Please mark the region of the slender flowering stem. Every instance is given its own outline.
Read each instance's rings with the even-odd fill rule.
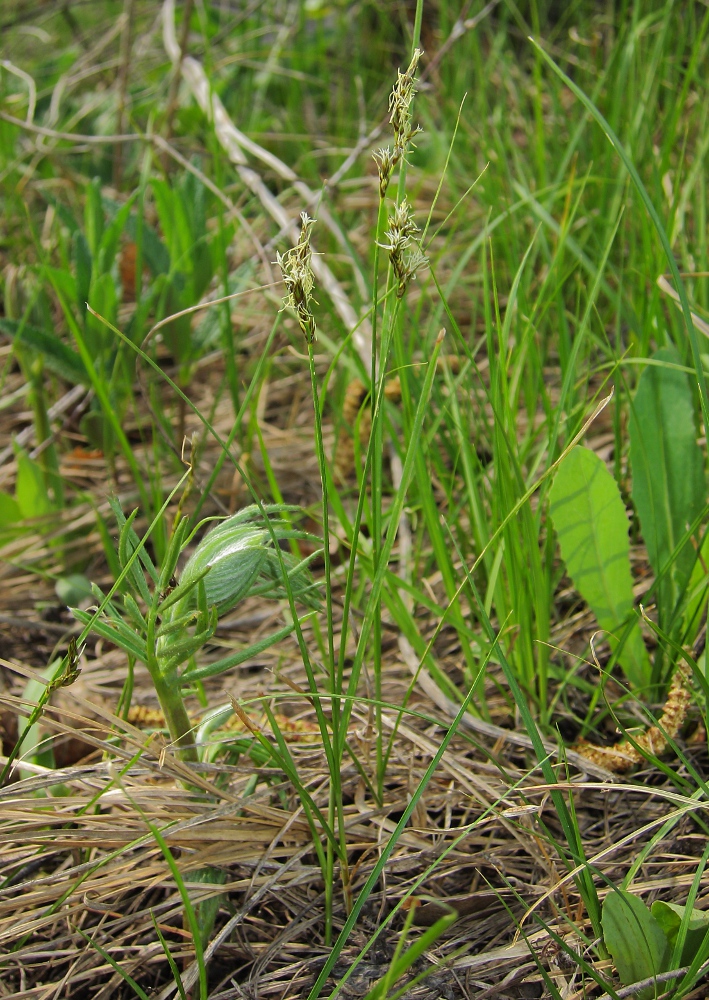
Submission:
[[[281,269],[286,290],[285,304],[293,309],[307,343],[315,426],[315,439],[322,492],[323,553],[327,612],[329,693],[334,696],[341,693],[338,664],[334,649],[334,625],[332,595],[329,518],[328,476],[322,429],[322,406],[318,389],[314,350],[316,335],[316,324],[311,305],[314,282],[311,259],[312,253],[310,242],[314,220],[302,212],[300,238],[297,244],[283,254],[277,254],[277,262]],[[331,777],[328,819],[332,830],[336,815],[340,846],[341,877],[345,899],[349,906],[350,893],[341,784],[339,774],[342,754],[338,748],[333,756],[333,766]],[[324,874],[326,890],[326,941],[330,943],[332,932],[334,853],[333,845],[329,839],[326,846],[326,862]],[[340,723],[341,707],[339,698],[332,697],[331,719],[334,747],[340,748]]]

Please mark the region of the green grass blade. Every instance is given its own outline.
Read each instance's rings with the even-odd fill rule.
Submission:
[[[75,925],[74,928],[85,940],[90,946],[100,954],[103,958],[135,993],[142,1000],[149,1000],[148,995],[139,985],[112,957],[109,953],[92,939],[79,927]]]
[[[697,383],[699,390],[706,436],[709,438],[709,393],[704,372],[697,332],[692,319],[690,306],[686,291],[666,230],[642,181],[632,160],[618,137],[604,116],[586,95],[561,69],[534,39],[530,37],[530,42],[541,54],[554,73],[567,85],[601,127],[609,141],[620,157],[630,176],[642,200],[656,230],[668,263],[681,304],[687,334],[690,342]]]

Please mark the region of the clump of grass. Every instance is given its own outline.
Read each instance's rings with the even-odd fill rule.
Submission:
[[[569,592],[548,514],[548,486],[579,434],[596,450],[609,447],[619,504],[636,501],[637,467],[628,467],[624,428],[637,374],[655,347],[674,340],[678,357],[649,359],[674,371],[689,371],[700,391],[688,390],[690,433],[695,449],[697,416],[707,417],[703,365],[692,314],[707,304],[705,208],[700,180],[706,129],[696,110],[709,20],[699,5],[628,4],[614,23],[583,7],[559,13],[495,6],[479,21],[441,3],[436,13],[451,59],[424,59],[419,44],[424,5],[418,2],[409,49],[388,101],[392,142],[377,153],[376,222],[371,232],[341,196],[340,273],[354,273],[372,329],[371,356],[362,359],[322,287],[315,287],[311,241],[330,260],[327,192],[314,221],[303,212],[300,232],[278,256],[289,304],[307,351],[319,485],[325,619],[300,620],[296,602],[313,598],[306,566],[279,545],[312,540],[294,530],[263,437],[257,401],[289,317],[274,326],[248,389],[226,301],[215,328],[192,325],[191,314],[214,278],[232,296],[230,242],[241,239],[241,209],[251,217],[249,239],[262,232],[256,204],[226,198],[227,170],[210,120],[204,159],[176,178],[163,178],[151,144],[142,145],[143,169],[122,163],[128,198],[116,209],[95,180],[84,185],[84,223],[52,194],[43,236],[24,245],[47,300],[71,337],[73,354],[39,311],[40,340],[20,315],[4,317],[33,399],[37,440],[50,441],[47,364],[36,366],[33,351],[91,386],[97,401],[89,422],[122,489],[136,491],[150,527],[141,537],[116,506],[120,530],[110,590],[97,593],[99,612],[77,611],[85,625],[147,665],[175,748],[200,773],[185,693],[267,647],[262,642],[210,665],[195,659],[214,638],[219,616],[247,595],[279,598],[292,620],[273,640],[295,631],[307,683],[289,693],[316,716],[326,766],[315,777],[289,744],[268,696],[258,726],[236,698],[236,710],[260,751],[257,768],[276,770],[300,802],[322,882],[325,964],[310,995],[318,996],[453,740],[458,725],[522,722],[555,813],[518,834],[543,845],[576,901],[544,928],[562,949],[566,934],[590,935],[582,947],[566,949],[584,968],[603,955],[600,897],[606,856],[594,854],[577,814],[583,803],[548,756],[558,722],[587,735],[610,719],[623,729],[633,713],[584,661],[594,618]],[[269,131],[281,157],[249,144],[299,195],[304,188],[284,160],[313,182],[340,162],[329,148],[318,162],[301,136],[307,125],[352,145],[353,123],[330,86],[314,97],[307,88],[333,51],[351,51],[351,26],[335,8],[315,28],[307,11],[280,27],[270,55],[260,49],[270,5],[246,12],[237,65],[221,11],[198,3],[181,36],[199,29],[205,66],[239,79],[220,78],[225,99],[253,109],[248,135]],[[206,497],[227,460],[260,505],[223,520],[190,551],[201,509],[169,530],[168,510],[196,367],[217,343],[225,352],[223,392],[231,399],[231,423],[208,475]],[[660,699],[700,627],[706,604],[704,510],[691,510],[649,560],[658,594],[658,622],[648,619],[659,645],[648,680],[640,670],[634,696]],[[389,810],[392,764],[418,679],[453,716],[369,869],[352,851],[350,771],[354,768],[368,809]],[[328,410],[356,372],[368,397],[372,427],[358,460],[355,497],[334,477],[328,457]],[[114,344],[121,292],[114,257],[124,235],[136,239],[135,312]],[[362,94],[381,104],[393,71],[356,40],[351,64],[363,77]],[[136,355],[160,378],[174,364],[177,411],[166,415],[157,381],[145,387],[150,420],[131,378]],[[661,830],[668,835],[704,789],[704,778],[685,754],[683,776],[661,764],[683,799]],[[388,675],[395,667],[387,630],[412,652],[414,677],[395,707],[387,703]],[[291,190],[279,202],[234,152],[238,179],[282,221]],[[22,176],[8,157],[3,164],[9,204],[20,218],[16,181],[33,191],[31,162]],[[654,281],[669,262],[684,318],[667,308]],[[530,32],[555,44],[574,79],[522,39]],[[260,433],[267,473],[257,483],[244,419]],[[145,106],[126,89],[124,73],[120,114],[146,126]],[[52,439],[40,464],[46,485],[57,473],[61,447]],[[615,386],[610,423],[597,428],[587,417]],[[3,113],[4,149],[19,148],[21,123]],[[170,106],[171,127],[194,138],[192,113]],[[614,653],[598,660],[619,684],[623,635]],[[64,151],[36,152],[60,180]],[[632,541],[648,540],[648,522],[640,503]],[[241,67],[243,59],[266,60],[267,72],[257,79]],[[461,115],[459,102],[473,65],[477,82]],[[632,171],[634,195],[617,169],[617,155]],[[420,81],[426,74],[443,96],[430,101]],[[707,699],[703,667],[692,657],[693,676]],[[647,835],[644,857],[661,843],[660,832]],[[288,791],[273,788],[269,773],[269,801],[282,802]],[[83,152],[87,176],[102,163]],[[324,352],[333,353],[332,369],[323,377]],[[395,987],[388,973],[373,994]],[[355,718],[365,727],[366,741],[352,732]],[[407,954],[396,953],[391,969],[402,969]],[[247,456],[240,462],[230,452],[235,441]],[[685,295],[679,268],[693,275]],[[136,433],[149,442],[136,458]],[[214,415],[199,415],[209,436]],[[67,509],[79,500],[67,483]],[[398,379],[397,405],[386,390]],[[568,85],[584,106],[568,103]],[[143,408],[137,429],[125,425]],[[392,25],[377,22],[391,42]]]

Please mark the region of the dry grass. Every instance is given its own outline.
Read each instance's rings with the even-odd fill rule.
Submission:
[[[83,655],[79,682],[55,696],[42,724],[53,737],[58,770],[25,764],[0,795],[0,949],[5,957],[0,996],[43,998],[129,996],[131,991],[84,935],[160,998],[174,993],[172,976],[151,922],[155,918],[187,983],[194,974],[194,954],[177,888],[148,824],[160,828],[196,903],[218,893],[221,907],[209,953],[212,997],[304,997],[328,951],[323,935],[323,886],[301,805],[284,776],[243,756],[237,765],[202,765],[199,778],[176,759],[160,731],[147,732],[113,714],[128,669],[123,654],[91,639]],[[492,674],[485,693],[494,723],[473,723],[455,738],[404,833],[332,979],[333,987],[392,908],[410,893],[420,902],[415,923],[428,925],[453,905],[461,917],[414,971],[428,967],[432,975],[412,990],[411,997],[539,997],[547,995],[518,924],[567,997],[592,996],[557,945],[535,922],[530,907],[575,948],[586,925],[584,908],[541,824],[558,834],[556,818],[524,734],[510,732],[511,716]],[[76,632],[50,586],[27,569],[47,564],[51,536],[41,529],[4,550],[0,716],[5,754],[14,741],[25,682]],[[347,839],[355,889],[364,882],[451,721],[423,674],[402,725],[391,711],[384,715],[385,732],[396,731],[382,806],[376,807],[351,761],[343,770]],[[647,836],[672,812],[671,784],[654,770],[631,787],[573,756],[568,779],[588,857],[598,859],[604,877],[618,882]],[[305,375],[286,350],[274,366],[257,412],[264,443],[288,501],[310,503],[319,493]],[[304,681],[296,645],[287,641],[241,667],[232,677],[205,685],[210,706],[237,696],[258,722],[262,699],[307,724],[315,713],[292,689]],[[643,895],[684,900],[705,841],[688,814],[653,849],[635,886]],[[211,653],[256,640],[278,612],[252,601],[221,623]],[[111,489],[105,466],[71,425],[67,429],[76,448],[64,461],[66,474],[99,499]],[[389,966],[402,917],[384,931],[345,988],[346,996],[362,996]],[[395,631],[384,628],[385,701],[401,705],[411,682],[411,662]],[[325,808],[329,778],[322,750],[309,736],[291,745],[304,783]],[[365,768],[373,747],[372,717],[364,703],[353,715],[350,740]],[[200,365],[191,388],[196,403],[204,407],[222,370],[218,356]],[[453,679],[460,668],[460,646],[454,633],[444,629],[433,648],[439,663]],[[564,619],[558,637],[566,648],[583,647],[593,627],[587,615]],[[101,584],[107,580],[98,534],[90,532],[80,542],[94,554],[88,573]],[[1,437],[7,440],[31,418],[19,405],[3,411]],[[133,705],[155,708],[147,673],[136,668]],[[217,498],[230,510],[244,500],[228,475],[217,487]],[[71,511],[74,520],[56,530],[57,536],[93,523],[89,504]],[[189,881],[206,864],[224,873],[223,886]],[[213,416],[217,431],[228,430],[230,406],[220,402]],[[266,332],[256,317],[248,348],[257,355]],[[207,441],[200,467],[208,470],[217,453]],[[129,481],[119,460],[114,486]],[[435,622],[420,621],[421,636],[432,635]],[[325,426],[326,439],[335,445],[335,424]],[[11,486],[14,466],[7,460],[4,481]],[[441,586],[435,574],[426,584],[434,595]],[[255,774],[260,777],[256,791],[244,793]],[[168,484],[176,473],[167,465],[163,477]],[[335,929],[345,918],[340,900]]]
[[[156,920],[189,989],[196,980],[195,954],[177,885],[149,825],[160,829],[195,904],[219,896],[219,911],[208,951],[211,1000],[305,997],[330,950],[324,935],[325,892],[302,805],[283,773],[243,751],[238,761],[189,768],[175,757],[154,713],[157,706],[147,672],[137,666],[131,713],[125,720],[114,713],[129,668],[121,652],[92,637],[82,653],[80,680],[54,696],[41,721],[57,760],[55,770],[23,761],[0,793],[0,996],[44,1000],[130,997],[132,992],[98,948],[161,1000],[177,994],[174,979],[153,925]],[[341,992],[362,998],[389,967],[408,906],[415,902],[414,927],[429,926],[452,906],[460,917],[412,970],[430,974],[406,996],[432,1000],[548,997],[533,951],[565,1000],[600,995],[550,933],[590,958],[590,921],[553,841],[564,839],[535,757],[494,668],[483,692],[490,720],[468,719],[451,743],[399,841],[328,984],[331,991],[363,949],[370,948]],[[17,716],[28,711],[24,689],[79,630],[55,594],[53,581],[80,551],[86,575],[104,588],[111,581],[95,513],[111,518],[107,497],[115,491],[125,510],[137,505],[137,487],[122,457],[111,470],[81,430],[80,420],[90,403],[89,391],[62,392],[57,382],[57,442],[72,506],[1,547],[0,558],[0,765],[18,738]],[[549,741],[548,750],[575,813],[587,857],[602,879],[618,884],[649,839],[658,834],[633,884],[643,898],[685,901],[707,838],[677,787],[695,788],[685,765],[672,761],[675,778],[650,767],[625,784],[603,767]],[[384,732],[393,739],[382,804],[376,804],[350,757],[343,765],[346,837],[354,892],[365,883],[451,722],[451,708],[391,621],[384,618],[383,644]],[[313,508],[321,497],[307,371],[289,336],[295,321],[285,318],[274,343],[267,377],[244,421],[243,448],[233,452],[259,488],[267,484],[266,456],[286,502]],[[266,736],[262,703],[293,721],[291,751],[314,802],[326,809],[330,776],[314,732],[312,704],[295,693],[305,680],[296,644],[288,639],[203,689],[210,708],[237,697]],[[287,228],[309,196],[275,162],[244,168],[235,142],[231,162],[257,206],[230,248],[231,265],[251,262],[269,282],[276,232]],[[4,375],[0,430],[0,490],[12,492],[18,469],[12,441],[36,447],[24,376],[11,363],[10,344],[0,346]],[[175,426],[182,418],[177,399],[147,371],[125,429],[141,467],[153,468],[155,427],[145,397]],[[195,363],[188,394],[225,438],[234,422],[221,350]],[[272,289],[242,298],[231,314],[245,372],[260,356],[281,297]],[[220,624],[208,656],[254,643],[280,620],[281,608],[251,600]],[[582,654],[596,625],[566,583],[558,589],[551,639],[562,655]],[[338,203],[344,217],[356,212],[359,220],[346,237],[366,261],[378,205],[374,175],[343,182]],[[346,245],[340,240],[336,274],[321,272],[341,318],[353,315],[361,283]],[[484,331],[484,320],[473,308],[481,273],[472,265],[451,294],[450,305],[470,339]],[[27,133],[23,192],[31,211],[42,205],[41,142],[56,147],[57,137]],[[250,500],[231,464],[225,463],[204,512],[233,512]],[[364,697],[353,713],[348,741],[367,772],[375,750],[371,704]],[[443,627],[431,650],[442,671],[456,684],[463,679],[464,660],[457,631]],[[195,498],[218,458],[219,448],[189,411],[183,428],[199,440]],[[157,16],[132,55],[142,74],[157,73],[164,57]],[[572,690],[554,720],[571,746],[590,699]],[[690,713],[682,744],[687,761],[706,774],[705,734]],[[326,452],[332,458],[353,420],[333,405],[323,427]],[[413,167],[410,174],[418,217],[424,219],[438,182]],[[79,204],[84,179],[63,163],[57,183],[69,202]],[[589,444],[607,461],[615,444],[610,422],[596,424]],[[157,475],[166,494],[183,471],[176,456],[163,453]],[[464,244],[465,232],[437,262],[437,277],[445,286]],[[519,411],[516,428],[521,437],[547,419],[542,408]],[[113,28],[81,57],[86,73],[98,67]],[[482,230],[490,210],[472,196],[466,204],[467,221]],[[419,583],[442,607],[448,603],[439,571]],[[333,376],[332,400],[343,397],[354,373],[345,367]],[[639,592],[649,584],[645,552],[633,552]],[[558,401],[559,369],[544,372],[551,406]],[[421,612],[416,620],[423,640],[432,639],[438,623]],[[432,222],[445,220],[455,203],[444,189]],[[341,588],[345,545],[333,552],[334,577]],[[196,879],[207,865],[224,875],[219,886]],[[162,141],[161,154],[185,165],[181,150]],[[335,932],[345,923],[345,905],[336,891]],[[352,507],[349,450],[342,497]],[[709,907],[709,885],[704,874],[696,906]],[[228,750],[245,732],[233,729],[219,736]],[[594,665],[583,664],[579,673],[591,686],[598,680]],[[238,203],[224,196],[227,212],[246,211],[240,187]],[[122,327],[136,308],[127,295],[119,316]],[[316,358],[317,374],[324,378],[332,356]],[[401,902],[401,909],[369,947],[382,922]],[[435,498],[445,510],[449,496],[434,482]],[[161,349],[166,372],[176,377],[177,368]],[[608,699],[620,697],[622,688],[609,680]],[[281,131],[269,136],[283,143],[298,139]],[[606,719],[604,735],[613,743],[616,728]],[[192,89],[204,98],[203,79],[195,77]],[[481,429],[480,454],[492,450]],[[336,627],[343,591],[335,590]],[[194,696],[188,706],[196,717],[202,707]],[[408,699],[402,723],[394,709]],[[317,641],[309,625],[305,636],[314,650]],[[228,146],[229,129],[216,138]]]

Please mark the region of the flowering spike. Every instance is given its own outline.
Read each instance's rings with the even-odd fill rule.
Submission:
[[[407,70],[403,73],[398,69],[397,79],[389,99],[390,122],[394,133],[394,147],[392,151],[389,147],[380,150],[373,156],[378,165],[380,197],[384,199],[393,172],[401,159],[405,157],[414,137],[423,131],[420,126],[412,127],[411,104],[416,93],[415,81],[414,77],[418,63],[422,53],[421,49],[416,49]]]
[[[277,253],[277,263],[281,270],[286,290],[284,306],[288,306],[295,311],[298,321],[308,343],[313,343],[315,339],[316,325],[311,306],[314,277],[312,269],[310,240],[312,228],[316,220],[310,218],[304,211],[301,215],[301,231],[298,243],[283,254]]]
[[[415,276],[417,271],[428,263],[428,260],[418,247],[408,252],[413,237],[419,230],[413,219],[413,213],[405,197],[394,209],[389,218],[389,224],[385,234],[386,242],[378,244],[381,248],[387,250],[397,281],[397,298],[402,298],[410,282]]]
[[[379,179],[379,190],[381,200],[385,198],[389,183],[394,169],[399,159],[392,151],[389,147],[379,149],[373,156],[378,167]]]

